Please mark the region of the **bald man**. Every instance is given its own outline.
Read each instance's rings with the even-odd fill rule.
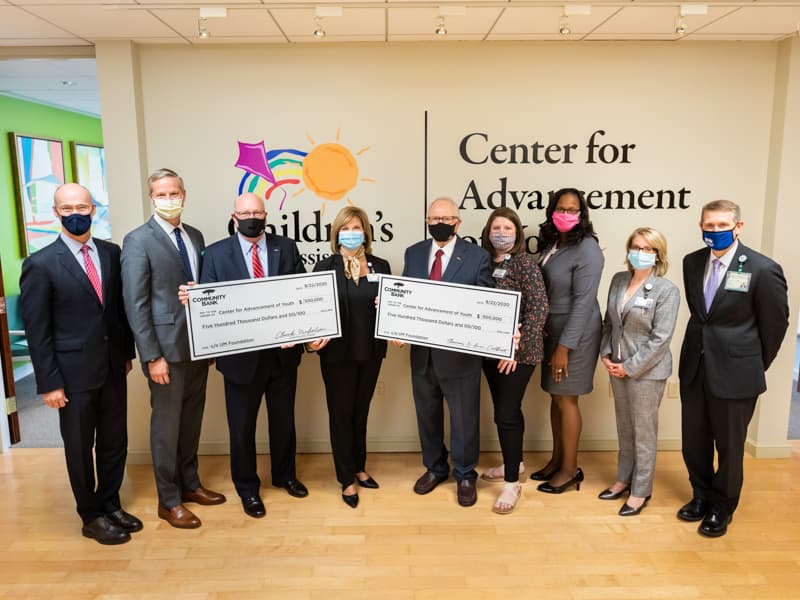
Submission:
[[[266,511],[260,495],[260,480],[257,473],[255,436],[257,419],[262,399],[265,395],[268,417],[272,486],[286,489],[290,495],[300,498],[309,495],[306,487],[297,479],[295,465],[296,441],[294,411],[297,372],[302,350],[300,346],[289,348],[263,350],[216,358],[216,367],[224,376],[226,409],[229,428],[232,478],[247,515],[256,518],[265,517]],[[237,230],[235,234],[208,247],[205,252],[200,283],[209,283],[303,273],[305,269],[295,242],[286,237],[265,233],[267,215],[263,199],[253,193],[244,193],[235,200],[232,218]]]
[[[123,308],[120,249],[117,245],[91,237],[91,224],[96,211],[89,190],[77,184],[64,184],[55,191],[53,210],[63,229],[54,242],[28,257],[23,263],[20,283],[22,312],[39,394],[46,405],[58,410],[69,479],[83,525],[82,534],[102,544],[121,544],[130,540],[130,533],[142,529],[142,521],[121,509],[119,490],[123,479],[127,450],[127,378],[134,352],[133,340]]]

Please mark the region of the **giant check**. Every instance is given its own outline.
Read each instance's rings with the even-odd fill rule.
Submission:
[[[285,344],[306,342],[324,337],[333,338],[341,336],[340,317],[335,272],[328,271],[310,274],[291,275],[204,284],[188,287],[189,299],[186,307],[191,359],[209,358],[281,346]]]
[[[503,359],[514,359],[514,336],[520,308],[521,296],[520,292],[421,279],[382,275],[379,287],[379,301],[375,332],[376,338],[400,340],[415,344]]]

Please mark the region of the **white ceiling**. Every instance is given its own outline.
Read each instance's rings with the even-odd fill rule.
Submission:
[[[706,0],[707,14],[684,16],[686,34],[675,33],[682,2],[651,0],[577,0],[581,5],[591,5],[590,14],[567,17],[571,34],[560,34],[565,8],[576,4],[546,0],[327,0],[284,0],[278,3],[265,0],[43,0],[0,0],[0,94],[27,98],[91,114],[99,114],[94,59],[46,60],[2,60],[3,51],[13,47],[18,56],[21,47],[85,46],[88,52],[97,40],[124,39],[142,43],[170,43],[190,45],[237,43],[321,43],[342,42],[546,40],[556,41],[629,40],[692,41],[777,41],[800,32],[800,0]],[[204,39],[197,36],[200,7],[226,6],[228,17],[207,19],[206,25],[212,36]],[[320,19],[327,35],[321,39],[313,37],[315,9],[328,6],[342,6],[342,16]],[[434,35],[440,12],[445,12],[446,36]]]

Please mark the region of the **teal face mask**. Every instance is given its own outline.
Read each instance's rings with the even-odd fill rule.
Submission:
[[[360,247],[364,242],[365,237],[363,231],[340,231],[338,235],[338,243],[342,246],[349,250],[354,250]]]
[[[654,266],[656,262],[656,254],[643,252],[638,250],[631,249],[628,253],[628,260],[632,267],[637,270],[650,268]]]

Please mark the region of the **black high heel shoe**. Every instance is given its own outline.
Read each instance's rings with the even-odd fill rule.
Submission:
[[[555,467],[552,471],[547,471],[543,469],[531,473],[530,478],[531,480],[540,481],[547,481],[553,477],[559,471],[559,467]]]
[[[630,486],[626,486],[626,487],[618,492],[614,492],[609,488],[602,491],[598,496],[599,499],[604,500],[616,500],[621,497],[625,493],[630,491]]]
[[[650,495],[645,498],[643,504],[636,508],[634,508],[628,505],[627,502],[621,507],[618,514],[621,516],[635,516],[641,513],[651,498]]]
[[[537,488],[537,490],[545,493],[556,494],[561,494],[569,488],[574,485],[576,486],[576,491],[579,491],[581,483],[584,479],[584,474],[581,468],[578,468],[574,477],[563,484],[555,487],[548,482],[541,483]]]
[[[345,495],[344,492],[346,486],[342,488],[342,498],[345,504],[354,509],[358,506],[359,501],[359,497],[357,492],[351,495]]]

